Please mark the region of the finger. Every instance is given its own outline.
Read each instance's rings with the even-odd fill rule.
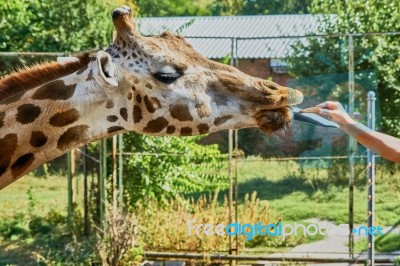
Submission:
[[[324,109],[320,109],[319,114],[325,117],[329,118],[333,117],[331,116],[337,112],[334,110]]]
[[[312,113],[319,114],[321,109],[322,109],[321,107],[317,106],[313,107],[300,110],[301,113]]]
[[[319,111],[319,114],[325,115],[326,114],[330,114],[334,111],[327,109],[322,109],[322,107]]]
[[[330,101],[326,101],[317,105],[318,107],[325,108],[326,106],[329,102]]]
[[[336,110],[338,109],[340,104],[337,102],[329,101],[327,101],[321,104],[322,105],[318,105],[316,106],[320,106],[320,107],[332,110]]]

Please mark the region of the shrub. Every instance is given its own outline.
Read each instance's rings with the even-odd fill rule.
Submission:
[[[176,138],[178,137],[153,137],[131,133],[124,135],[124,142],[125,150],[132,153],[129,157],[124,160],[124,170],[126,178],[124,178],[124,186],[127,200],[132,206],[140,200],[145,202],[149,199],[157,202],[161,204],[166,204],[168,199],[175,198],[180,194],[204,191],[212,191],[218,188],[226,188],[228,184],[226,176],[220,174],[220,170],[224,165],[228,157],[220,153],[216,145],[203,146],[196,143],[200,137]]]
[[[197,235],[193,233],[189,236],[188,225],[189,221],[194,220],[192,224],[196,225],[203,224],[229,224],[229,208],[227,198],[224,198],[222,202],[218,202],[218,191],[212,196],[202,196],[197,200],[170,200],[168,207],[161,207],[154,201],[150,201],[145,204],[138,204],[135,212],[141,225],[141,228],[138,240],[145,250],[160,250],[207,252],[220,252],[229,250],[229,236],[220,236],[215,234],[208,236],[203,233]],[[259,222],[263,225],[273,223],[277,224],[281,220],[279,216],[270,211],[268,202],[258,200],[254,192],[250,197],[248,193],[244,199],[244,204],[238,205],[238,223],[243,224],[255,224]],[[302,242],[305,239],[296,239],[294,236],[288,237],[283,241],[281,237],[263,236],[258,236],[247,242],[244,235],[238,237],[239,250],[243,250],[246,247],[262,246],[281,247],[293,246]],[[236,222],[233,217],[232,222]]]

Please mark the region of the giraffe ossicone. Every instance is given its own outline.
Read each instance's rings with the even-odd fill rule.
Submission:
[[[65,58],[60,62],[47,63],[20,71],[9,75],[0,80],[0,190],[42,164],[86,143],[124,132],[131,131],[158,136],[187,136],[207,133],[227,129],[258,127],[267,132],[273,132],[289,125],[292,118],[290,106],[299,104],[303,98],[301,92],[280,86],[275,83],[249,76],[232,67],[209,60],[194,50],[183,37],[167,32],[155,37],[146,37],[139,34],[132,19],[130,8],[122,7],[113,11],[112,16],[117,33],[115,41],[104,51],[100,51],[91,57],[84,55],[78,58]]]

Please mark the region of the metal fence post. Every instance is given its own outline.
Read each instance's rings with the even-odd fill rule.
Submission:
[[[348,219],[349,225],[349,253],[351,258],[354,258],[354,236],[353,232],[354,224],[354,180],[355,170],[354,166],[355,162],[355,155],[356,143],[354,139],[349,135],[348,144],[348,150],[349,172],[349,215]],[[354,73],[354,56],[353,35],[349,33],[348,37],[348,41],[349,67],[349,100],[348,113],[350,114],[354,113],[354,84],[355,80]]]
[[[375,210],[374,201],[374,192],[375,170],[375,158],[372,150],[368,149],[367,152],[367,168],[368,190],[368,211],[367,209],[368,217],[368,228],[372,228],[374,225],[374,208]],[[375,105],[376,97],[374,92],[370,91],[368,94],[368,127],[375,131]],[[367,265],[374,266],[374,236],[368,233],[368,248],[367,246],[368,254],[368,258]]]

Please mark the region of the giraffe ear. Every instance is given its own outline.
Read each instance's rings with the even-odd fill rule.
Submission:
[[[109,86],[116,87],[118,86],[118,83],[116,75],[116,67],[112,60],[111,56],[107,53],[103,51],[99,51],[96,55],[97,65],[98,63],[99,74],[100,78]]]

